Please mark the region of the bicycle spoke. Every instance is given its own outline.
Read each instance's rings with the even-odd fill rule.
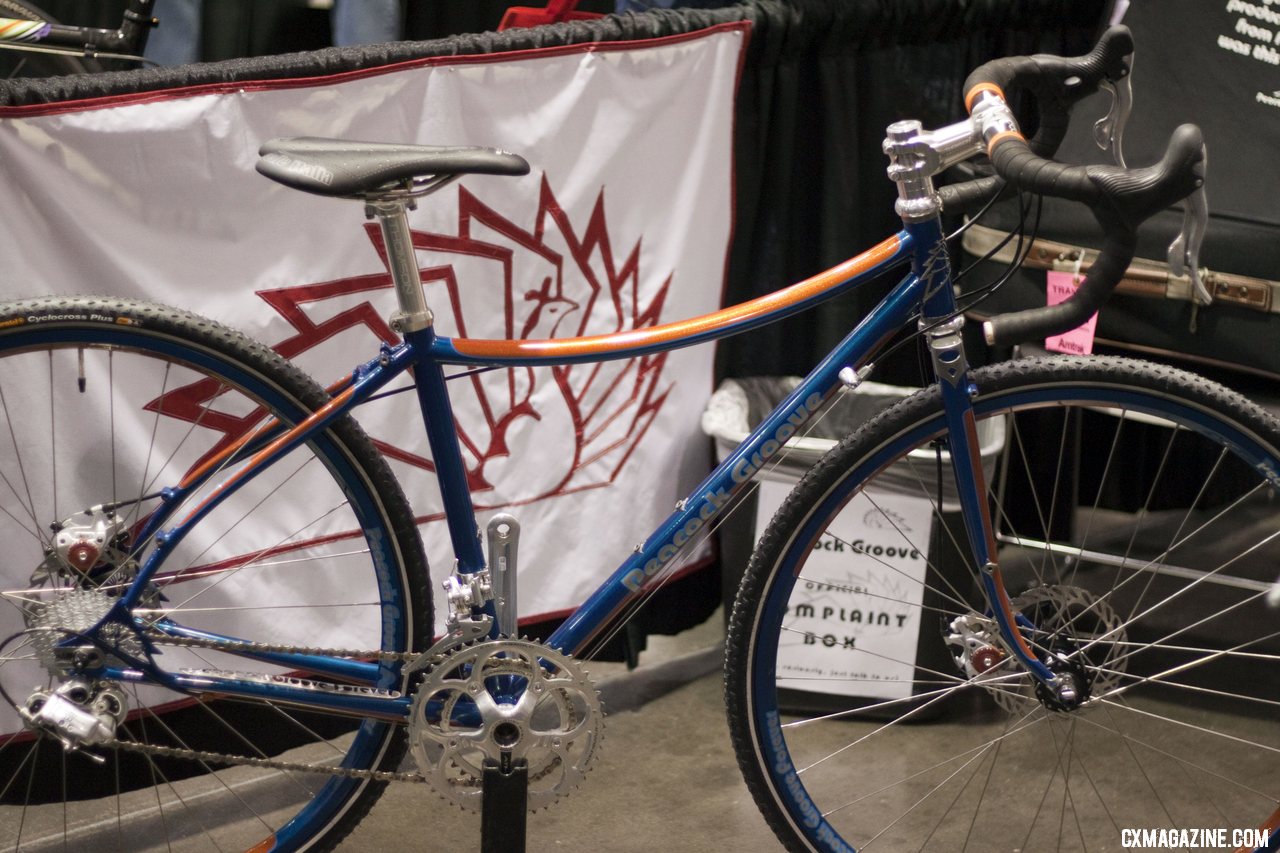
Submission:
[[[1164,373],[1135,384],[1121,366],[1046,362],[979,370],[978,427],[998,421],[1005,437],[986,496],[997,531],[997,551],[1021,638],[1051,671],[1077,680],[1082,705],[1043,686],[1019,665],[985,603],[965,612],[941,580],[927,578],[932,596],[918,612],[938,620],[940,637],[921,630],[918,644],[883,652],[850,629],[842,654],[807,665],[785,657],[804,631],[821,632],[823,625],[795,620],[791,589],[839,574],[808,566],[805,546],[857,492],[871,492],[891,470],[932,518],[931,546],[954,548],[959,522],[942,511],[928,457],[944,420],[935,404],[915,400],[883,415],[811,474],[791,516],[780,514],[755,574],[744,581],[743,596],[755,596],[730,625],[729,694],[740,760],[757,779],[756,798],[781,827],[803,825],[810,800],[826,818],[817,830],[798,833],[821,850],[824,832],[890,849],[1110,849],[1135,820],[1165,826],[1249,827],[1280,794],[1280,781],[1265,759],[1280,750],[1280,732],[1266,716],[1280,701],[1257,673],[1280,657],[1280,632],[1259,626],[1280,543],[1271,515],[1276,491],[1268,472],[1280,466],[1280,431],[1268,423],[1248,427],[1266,440],[1243,449],[1230,422],[1216,433],[1216,402],[1182,409],[1179,397],[1200,394],[1199,380],[1175,378],[1177,393],[1166,390]],[[879,655],[911,669],[878,688],[885,693],[910,686],[914,696],[877,697],[872,665]],[[807,801],[788,792],[798,783],[770,767],[793,766]],[[889,591],[879,600],[904,609],[910,597]],[[881,784],[864,785],[862,773],[893,771]],[[927,539],[919,528],[905,538],[881,520],[883,530],[915,543]],[[835,577],[832,594],[866,585]],[[1012,720],[1039,722],[1021,734]],[[901,578],[879,562],[866,561],[887,576]],[[930,573],[946,570],[930,553]],[[878,520],[892,510],[870,508]]]
[[[9,441],[12,446],[22,488],[21,495],[10,481],[7,475],[0,474],[9,490],[22,505],[32,523],[33,535],[39,540],[42,547],[48,547],[49,541],[42,533],[42,526],[38,518],[35,501],[32,495],[23,460],[23,454],[19,447],[8,402],[5,396],[3,383],[0,383],[0,408],[3,408]],[[17,521],[16,517],[6,509],[5,514]]]
[[[205,320],[124,300],[93,304],[90,314],[117,314],[121,322],[77,322],[80,302],[59,298],[19,303],[21,317],[58,315],[42,325],[36,345],[4,348],[27,324],[1,326],[0,345],[0,445],[7,450],[0,474],[0,528],[13,547],[0,608],[7,640],[0,652],[0,684],[17,707],[43,708],[55,690],[90,709],[119,742],[84,748],[105,758],[104,764],[68,754],[51,734],[26,734],[0,742],[0,826],[9,849],[16,831],[23,845],[104,849],[245,850],[289,824],[294,841],[319,848],[343,814],[363,812],[380,791],[373,773],[396,769],[407,745],[388,715],[355,716],[340,702],[286,708],[272,698],[195,696],[164,688],[163,672],[220,673],[262,685],[298,683],[327,700],[328,668],[310,676],[243,650],[341,648],[359,653],[380,688],[342,687],[332,693],[376,703],[397,693],[391,656],[429,646],[428,581],[412,514],[373,445],[349,419],[337,418],[252,477],[242,476],[267,435],[304,419],[329,396],[269,351]],[[131,670],[129,681],[69,676],[49,645],[83,631],[111,670]],[[168,620],[210,639],[208,647],[141,639],[130,630]],[[186,529],[181,521],[233,476],[242,481]],[[138,603],[122,627],[112,610],[127,588]],[[4,704],[0,736],[23,729],[20,716]],[[45,529],[52,524],[67,532],[55,553]],[[145,586],[133,586],[143,564],[156,571]],[[63,723],[50,715],[43,724],[59,732]],[[89,565],[72,564],[73,546]]]

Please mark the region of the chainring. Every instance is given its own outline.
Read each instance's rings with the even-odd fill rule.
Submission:
[[[504,767],[522,758],[527,764],[529,811],[547,807],[579,785],[595,757],[603,729],[603,711],[599,696],[582,665],[553,648],[530,640],[500,639],[477,642],[451,651],[430,667],[415,692],[409,723],[410,749],[420,771],[442,796],[467,810],[481,809],[484,763],[489,759]]]

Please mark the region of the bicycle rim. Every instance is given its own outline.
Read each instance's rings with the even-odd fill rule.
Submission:
[[[1116,850],[1135,830],[1221,830],[1230,843],[1252,851],[1280,801],[1277,659],[1280,629],[1264,602],[1280,561],[1275,509],[1280,439],[1274,419],[1232,393],[1185,373],[1117,359],[1010,362],[974,372],[978,429],[1005,583],[1036,655],[1080,680],[1085,700],[1077,708],[1058,705],[1013,660],[981,601],[954,502],[937,393],[927,391],[893,407],[838,446],[804,478],[775,517],[747,571],[731,621],[726,676],[734,746],[753,793],[780,838],[793,850]]]
[[[140,539],[161,493],[201,468],[218,448],[276,416],[293,423],[325,398],[324,392],[270,351],[189,314],[122,300],[49,300],[9,306],[0,316],[0,535],[6,549],[0,627],[8,640],[0,656],[0,684],[16,706],[68,682],[51,658],[49,638],[91,628],[156,545]],[[110,682],[89,687],[94,696],[122,695],[126,708],[115,735],[124,747],[89,747],[102,764],[24,729],[13,706],[0,707],[0,849],[42,850],[84,845],[105,850],[320,849],[335,844],[368,809],[384,783],[314,772],[235,766],[235,759],[260,759],[316,767],[395,770],[404,751],[404,728],[391,723],[255,701],[176,693],[156,686]],[[430,627],[425,567],[409,511],[389,472],[349,419],[284,457],[203,519],[166,559],[134,614],[154,624],[165,620],[214,635],[279,646],[399,652],[422,648]],[[334,680],[222,650],[158,644],[153,661],[166,671],[235,672],[248,680],[299,679],[319,692]],[[243,465],[243,458],[210,468],[211,474],[171,518],[179,519]],[[149,755],[128,747],[147,744],[232,756],[231,767],[215,760]],[[403,690],[399,664],[387,660],[367,687],[388,692]],[[145,661],[148,652],[129,636],[105,637],[106,645]],[[95,525],[107,535],[100,546],[83,534]],[[64,535],[81,544],[69,563]],[[115,504],[115,521],[96,507]]]

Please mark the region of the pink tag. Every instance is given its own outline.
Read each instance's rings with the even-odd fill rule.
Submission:
[[[1062,353],[1084,355],[1092,352],[1097,315],[1095,312],[1084,324],[1063,334],[1045,339],[1045,347],[1048,350]],[[1071,273],[1058,271],[1049,271],[1047,275],[1047,304],[1051,306],[1060,303],[1075,293],[1079,279]]]

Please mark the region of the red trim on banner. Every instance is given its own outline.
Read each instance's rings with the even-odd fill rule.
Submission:
[[[486,64],[518,59],[550,57],[579,53],[614,52],[662,46],[696,40],[715,33],[736,31],[750,34],[751,21],[739,21],[721,24],[690,32],[648,39],[638,39],[610,42],[596,42],[473,55],[427,57],[363,69],[322,76],[212,83],[176,88],[32,105],[0,107],[0,118],[34,117],[180,99],[208,95],[243,93],[323,86],[419,68],[436,66]]]

